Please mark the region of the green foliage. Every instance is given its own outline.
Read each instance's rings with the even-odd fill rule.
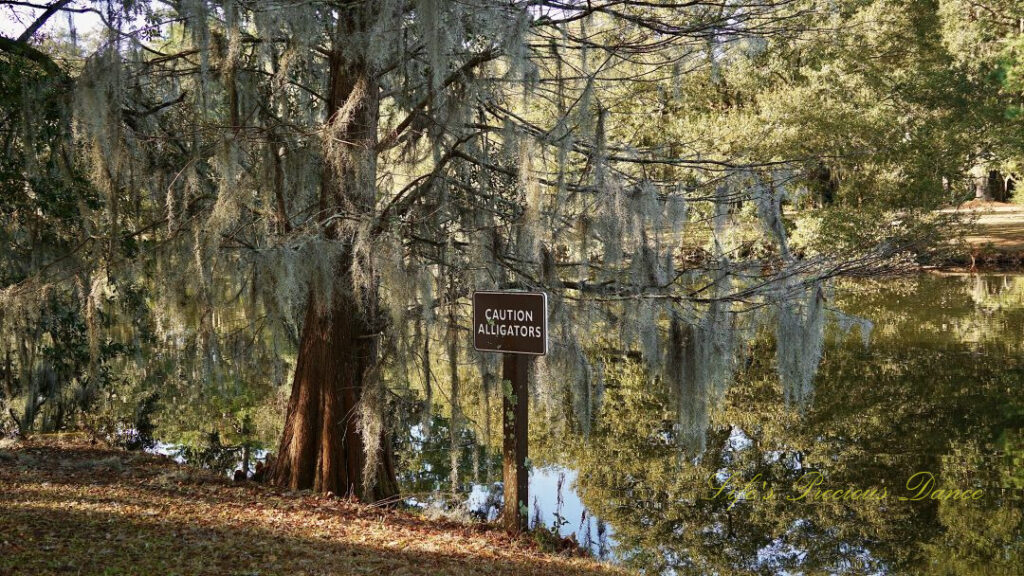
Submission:
[[[451,485],[460,483],[460,442],[468,435],[487,446],[502,394],[494,365],[467,349],[468,295],[475,288],[542,288],[551,294],[552,353],[543,362],[531,396],[557,427],[590,431],[602,404],[606,360],[640,359],[649,384],[663,387],[676,412],[675,443],[699,455],[714,417],[709,407],[724,391],[761,325],[777,323],[778,370],[796,404],[806,404],[824,333],[821,297],[831,276],[878,274],[930,261],[958,221],[933,210],[969,197],[975,173],[995,165],[1007,172],[1020,152],[1015,95],[1019,81],[1018,39],[1012,28],[965,22],[961,2],[890,0],[675,6],[655,3],[567,3],[558,10],[531,2],[385,2],[343,10],[330,1],[287,5],[192,0],[175,4],[126,2],[109,6],[108,33],[87,56],[72,47],[4,39],[0,73],[0,107],[12,121],[2,164],[3,302],[18,312],[0,318],[6,361],[2,402],[20,404],[29,431],[41,407],[62,427],[77,410],[84,425],[108,437],[145,428],[148,412],[160,438],[197,448],[215,433],[227,445],[270,445],[280,427],[306,313],[340,297],[351,300],[352,337],[373,343],[369,369],[346,375],[364,396],[356,414],[374,472],[384,430],[408,428],[406,405],[423,405],[416,419],[429,424],[431,410],[448,414]],[[1012,14],[1017,4],[1002,0],[988,13]],[[85,58],[72,66],[39,50]],[[55,408],[62,393],[76,398],[73,409]]]
[[[122,431],[116,438],[116,443],[127,450],[139,450],[152,449],[158,442],[154,436],[155,427],[151,418],[158,408],[159,395],[154,393],[142,400],[137,409],[130,427]]]
[[[878,320],[870,348],[840,331],[833,331],[816,382],[814,400],[803,414],[787,406],[774,365],[770,330],[761,332],[723,402],[711,405],[705,451],[697,458],[681,457],[674,445],[669,389],[649,383],[639,363],[627,362],[610,369],[602,412],[589,438],[560,439],[554,447],[581,473],[576,488],[589,511],[612,525],[620,556],[634,567],[656,573],[667,568],[683,573],[733,573],[793,571],[870,573],[883,567],[903,573],[927,573],[951,564],[968,573],[1011,574],[1019,561],[1022,518],[1014,494],[1019,458],[1020,398],[1012,384],[1021,378],[1019,329],[1023,307],[1016,291],[1020,281],[986,278],[986,294],[1010,299],[997,316],[971,299],[972,280],[927,277],[919,279],[843,284],[835,300],[843,309]],[[788,501],[804,473],[821,473],[827,488],[887,488],[885,501],[848,500],[837,503]],[[981,488],[985,497],[975,501],[901,501],[907,479],[918,471],[932,471],[941,487]],[[985,364],[968,361],[976,354],[991,359]],[[723,484],[731,489],[715,496]],[[978,331],[978,322],[992,329]]]

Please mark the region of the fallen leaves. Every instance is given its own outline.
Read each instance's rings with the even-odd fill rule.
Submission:
[[[13,457],[0,462],[0,574],[301,574],[446,575],[617,575],[620,570],[591,560],[543,554],[527,540],[511,540],[502,533],[478,526],[431,521],[412,513],[383,509],[307,493],[288,494],[250,483],[234,484],[222,478],[183,468],[162,457],[89,448],[29,445],[7,450]]]

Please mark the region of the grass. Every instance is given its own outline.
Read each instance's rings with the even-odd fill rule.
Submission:
[[[435,521],[407,512],[383,509],[307,493],[283,493],[262,485],[236,483],[178,465],[163,457],[82,446],[34,443],[0,450],[0,575],[29,574],[191,574],[266,575],[277,574],[369,574],[382,576],[487,574],[496,575],[620,575],[619,569],[585,558],[545,554],[527,537],[513,539],[488,526]]]

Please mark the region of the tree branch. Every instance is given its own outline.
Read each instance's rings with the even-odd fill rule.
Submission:
[[[35,33],[58,11],[71,2],[71,0],[58,0],[49,6],[18,38],[16,42],[23,43],[28,42]]]
[[[67,77],[64,72],[51,57],[24,42],[18,41],[0,35],[0,50],[36,63],[50,75],[58,77],[63,80]]]
[[[402,133],[411,126],[414,120],[433,99],[434,93],[432,91],[417,103],[407,117],[397,125],[395,129],[376,146],[378,151],[386,150],[396,145]],[[483,52],[471,58],[445,78],[440,88],[446,88],[474,68],[496,58],[499,54],[498,50],[491,49]]]

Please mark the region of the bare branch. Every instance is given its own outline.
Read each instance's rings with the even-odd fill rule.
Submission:
[[[45,11],[18,37],[17,42],[24,43],[31,39],[34,34],[55,14],[73,0],[58,0],[47,7]]]

